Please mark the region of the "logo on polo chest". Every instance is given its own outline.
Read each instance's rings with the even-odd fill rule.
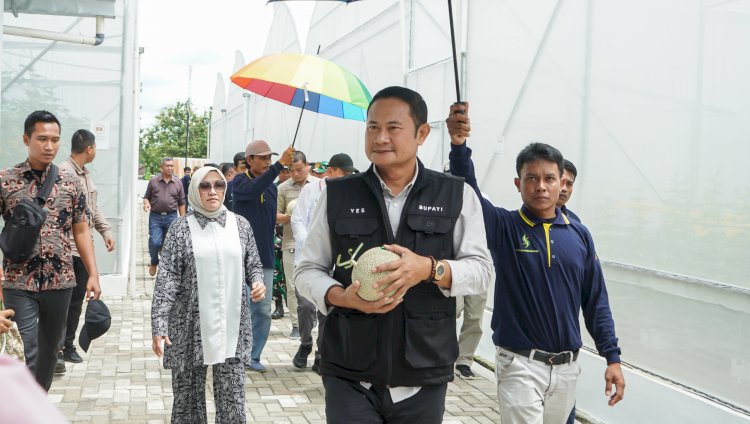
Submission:
[[[527,235],[523,234],[520,240],[521,249],[515,249],[516,252],[527,253],[536,253],[540,251],[537,249],[533,249],[533,247],[531,241]]]

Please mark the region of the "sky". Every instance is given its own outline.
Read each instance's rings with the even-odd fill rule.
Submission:
[[[240,50],[248,63],[262,55],[266,38],[273,18],[274,4],[266,5],[266,0],[213,0],[209,2],[166,0],[139,1],[138,42],[145,50],[141,57],[141,128],[146,128],[154,123],[154,118],[162,108],[187,99],[190,92],[191,102],[197,111],[206,110],[213,104],[217,73],[221,73],[228,83],[233,69],[235,51]],[[292,1],[286,3],[294,16],[300,37],[303,41],[314,4],[306,2]],[[189,69],[192,64],[192,78]]]

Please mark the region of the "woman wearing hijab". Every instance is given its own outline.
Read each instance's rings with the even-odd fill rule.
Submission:
[[[194,173],[189,186],[188,201],[194,210],[193,214],[176,219],[168,231],[161,253],[160,264],[155,284],[152,307],[153,350],[158,357],[164,356],[164,368],[172,370],[174,400],[172,414],[172,423],[206,423],[205,379],[208,365],[213,366],[213,385],[216,408],[216,423],[246,423],[245,413],[244,368],[250,364],[251,328],[248,309],[244,307],[248,293],[256,303],[264,298],[266,290],[263,280],[262,267],[250,224],[242,217],[227,210],[223,205],[227,182],[215,167],[202,167]]]

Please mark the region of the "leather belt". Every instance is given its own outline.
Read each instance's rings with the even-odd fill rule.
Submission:
[[[515,349],[505,347],[501,347],[504,349],[520,356],[532,359],[543,363],[547,365],[561,365],[570,363],[576,361],[580,350],[555,353],[546,352],[534,349],[533,350]]]

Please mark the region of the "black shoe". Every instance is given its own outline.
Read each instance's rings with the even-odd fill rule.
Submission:
[[[275,309],[271,316],[272,319],[279,319],[284,317],[283,307]]]
[[[298,350],[293,359],[293,365],[298,368],[302,369],[307,367],[307,359],[312,351],[312,345],[300,345]]]
[[[299,328],[295,326],[293,326],[292,330],[289,336],[290,339],[296,340],[300,340],[301,336],[300,335]],[[309,351],[308,354],[309,356]]]
[[[79,363],[83,362],[83,361],[82,357],[78,354],[75,347],[71,347],[65,347],[63,351],[63,356],[65,361],[73,363]]]
[[[456,369],[462,378],[469,379],[474,378],[476,377],[469,366],[467,365],[458,365],[457,364]]]
[[[320,359],[318,356],[314,361],[313,366],[312,364],[311,370],[319,375],[320,375],[320,368],[319,370],[320,363]]]
[[[66,368],[62,352],[58,352],[55,368],[54,370],[54,374],[63,374],[66,372]]]

